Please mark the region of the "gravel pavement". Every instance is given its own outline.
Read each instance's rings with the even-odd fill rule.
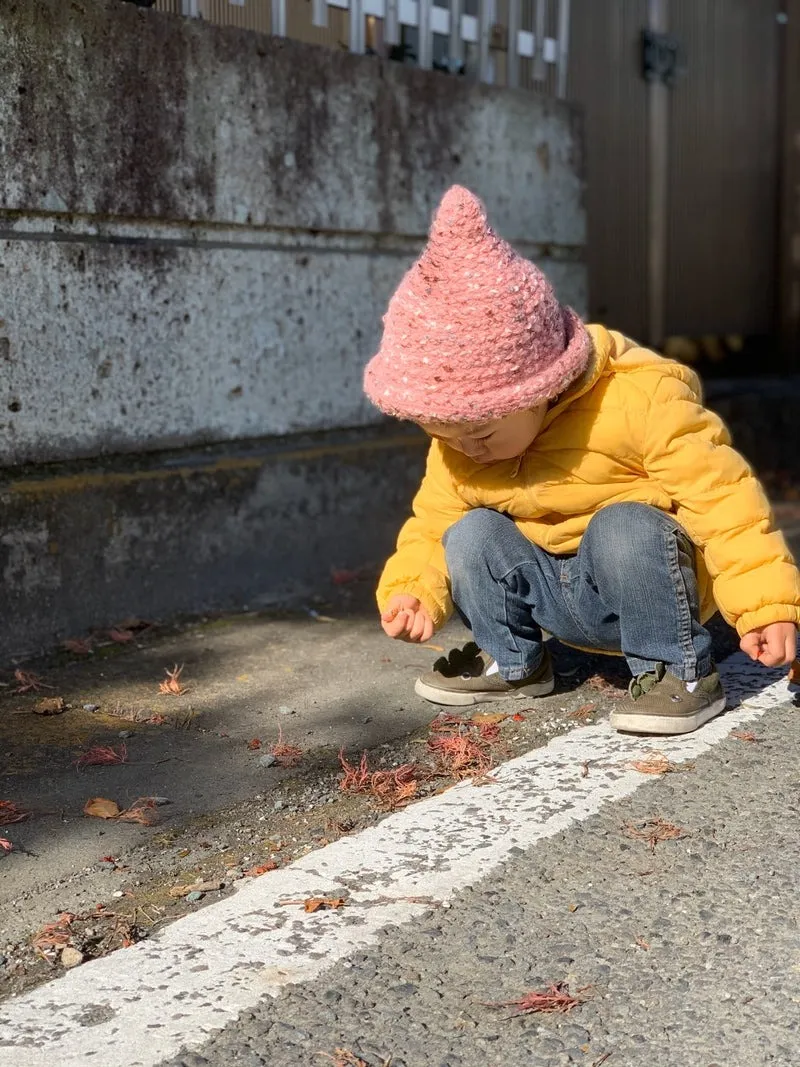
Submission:
[[[800,948],[798,894],[800,878],[800,711],[788,703],[771,710],[740,737],[730,736],[685,770],[654,778],[633,794],[512,858],[487,879],[455,895],[448,910],[432,909],[409,925],[383,929],[374,947],[354,954],[311,983],[294,986],[245,1013],[200,1049],[163,1062],[163,1067],[285,1067],[328,1062],[391,1067],[477,1067],[492,1064],[561,1067],[568,1064],[617,1067],[790,1067],[800,1061]],[[514,1007],[490,1007],[490,1002],[512,1001],[554,982],[587,999],[566,1015],[514,1015]],[[627,833],[657,817],[682,829],[682,837],[651,845]],[[347,1050],[353,1059],[336,1058],[336,1049]]]

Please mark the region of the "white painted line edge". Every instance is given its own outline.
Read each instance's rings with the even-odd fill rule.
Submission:
[[[469,781],[390,816],[376,826],[311,853],[287,867],[249,882],[228,898],[177,921],[147,941],[85,965],[29,993],[0,1004],[0,1059],[5,1067],[42,1067],[55,1061],[62,1067],[95,1063],[103,1067],[153,1067],[185,1047],[195,1049],[266,995],[276,995],[285,985],[315,979],[333,964],[372,943],[387,925],[406,922],[436,906],[447,906],[454,893],[484,878],[510,856],[596,813],[603,805],[629,796],[649,779],[629,767],[630,761],[657,747],[677,763],[699,757],[740,725],[791,699],[788,683],[737,654],[720,666],[732,709],[695,733],[676,738],[634,738],[615,734],[606,723],[577,729],[501,766],[494,774],[496,785],[476,789]],[[350,900],[345,910],[310,914],[280,905],[282,900],[342,893]],[[591,764],[588,777],[580,774],[584,760]]]

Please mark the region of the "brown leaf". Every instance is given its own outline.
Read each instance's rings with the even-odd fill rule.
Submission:
[[[282,906],[290,906],[292,905],[303,906],[305,912],[309,913],[313,913],[319,910],[337,910],[347,905],[347,898],[306,898],[301,900],[297,899],[286,900],[279,902]]]
[[[470,723],[477,725],[496,725],[501,723],[507,719],[509,715],[502,713],[480,712],[471,716]]]
[[[223,886],[222,881],[206,881],[204,882],[199,882],[189,885],[183,885],[171,887],[168,892],[170,897],[177,898],[183,897],[192,892],[197,892],[206,893],[220,890]]]
[[[120,807],[112,800],[100,797],[96,797],[88,800],[84,806],[83,811],[87,815],[104,819],[116,819],[120,814]]]
[[[37,702],[33,709],[34,713],[42,716],[57,715],[63,713],[66,709],[66,704],[62,697],[53,697],[51,698],[44,698]]]
[[[674,769],[675,765],[671,763],[665,754],[661,752],[654,751],[648,754],[641,760],[632,761],[629,766],[640,773],[646,774],[661,775],[666,773]]]
[[[277,862],[270,860],[265,863],[254,866],[243,872],[246,877],[257,877],[265,873],[278,869],[279,865]]]
[[[568,986],[563,983],[552,984],[542,991],[532,991],[517,999],[512,1001],[488,1005],[492,1007],[516,1007],[516,1014],[542,1013],[549,1014],[565,1014],[584,1003],[588,999],[587,992],[588,987],[584,987],[576,991],[575,995],[570,995]]]
[[[0,800],[0,825],[7,825],[23,821],[31,815],[30,811],[19,807],[16,803],[12,801]]]
[[[677,839],[683,837],[686,831],[682,828],[665,820],[661,817],[657,817],[638,824],[628,823],[623,824],[623,829],[627,836],[639,840],[646,841],[650,844],[651,850],[655,851],[656,846],[659,842]]]
[[[800,685],[800,660],[795,659],[790,666],[787,678],[790,684]]]
[[[24,671],[18,668],[14,671],[15,677],[19,685],[15,692],[21,694],[28,692],[38,692],[43,689],[53,689],[53,686],[45,684],[35,673]]]
[[[328,910],[326,909],[337,910],[345,906],[347,902],[345,898],[310,898],[304,901],[304,910],[308,913],[312,913],[321,910]]]
[[[584,721],[597,709],[597,703],[590,702],[582,705],[570,713],[567,718]]]
[[[158,822],[159,818],[156,808],[155,800],[151,797],[143,797],[137,799],[130,807],[119,813],[118,820],[135,823],[150,826]]]
[[[649,950],[650,946],[649,943],[640,936],[637,935],[635,938],[636,945],[646,951]]]
[[[261,748],[261,740],[258,738],[254,738],[247,742],[247,748],[250,750],[257,750]]]
[[[89,655],[93,652],[91,638],[85,639],[67,639],[62,643],[62,647],[68,651],[78,655]]]
[[[739,740],[751,743],[759,743],[761,739],[760,739],[751,731],[737,730],[733,730],[730,734],[731,737]]]
[[[112,641],[122,644],[131,642],[134,638],[133,632],[129,630],[115,628],[110,630],[108,635]]]
[[[159,683],[159,692],[163,694],[174,695],[183,695],[189,690],[181,684],[180,678],[183,670],[183,664],[179,668],[176,663],[172,670],[164,669],[168,679]]]

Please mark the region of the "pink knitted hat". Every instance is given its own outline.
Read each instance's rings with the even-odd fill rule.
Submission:
[[[548,280],[536,266],[520,256],[489,227],[482,203],[469,191],[456,185],[446,193],[436,214],[425,250],[403,279],[386,310],[381,348],[365,368],[364,387],[369,399],[387,415],[424,422],[473,423],[499,418],[557,396],[587,367],[592,341],[575,312],[560,305]]]

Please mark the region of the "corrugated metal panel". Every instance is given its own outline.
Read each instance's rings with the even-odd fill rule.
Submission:
[[[182,14],[182,0],[156,0],[155,9],[165,13],[180,15]]]
[[[242,4],[233,4],[226,0],[199,0],[199,12],[201,17],[218,25],[236,26],[243,29],[247,29],[265,33],[269,33],[271,29],[271,6],[269,0],[247,0]]]
[[[771,332],[774,324],[778,166],[778,112],[779,30],[776,17],[779,7],[777,0],[671,0],[670,29],[684,46],[687,71],[672,93],[669,182],[670,188],[667,332],[675,334],[731,333],[754,334]]]
[[[572,0],[568,96],[584,108],[587,170],[588,259],[590,315],[639,339],[646,335],[647,290],[647,89],[640,72],[640,33],[646,22],[646,0]]]

